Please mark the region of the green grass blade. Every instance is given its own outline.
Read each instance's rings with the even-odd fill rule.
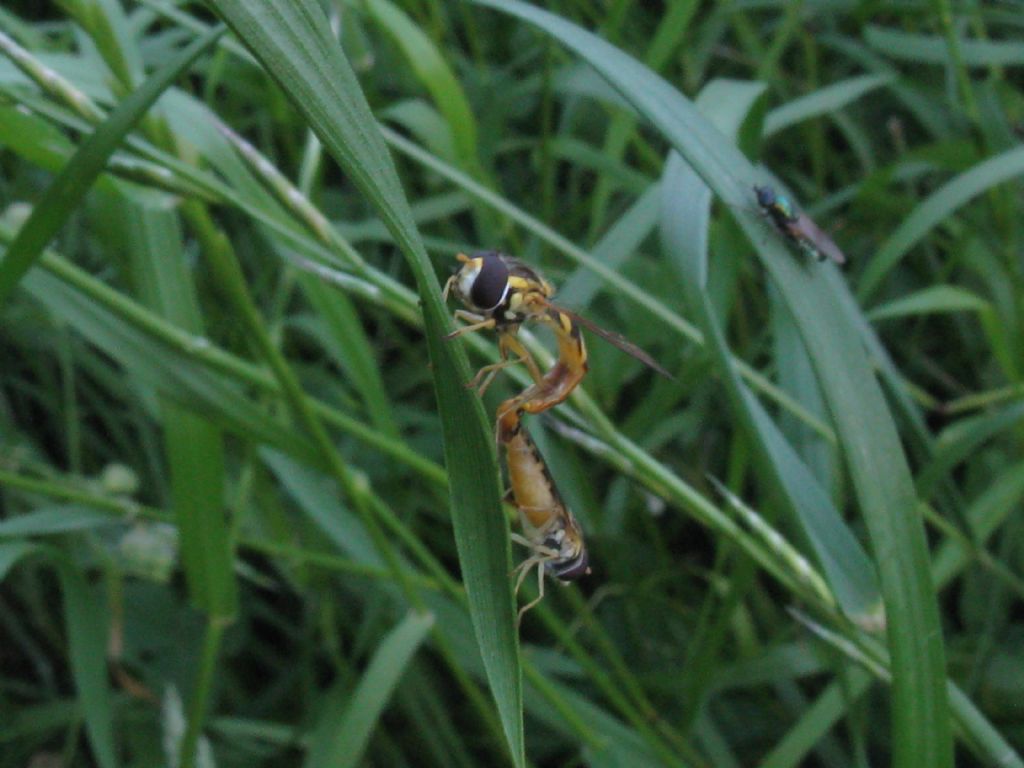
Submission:
[[[156,73],[141,87],[123,100],[107,119],[82,146],[44,193],[8,249],[6,257],[0,265],[0,306],[5,302],[26,272],[30,269],[43,250],[77,208],[119,144],[161,94],[206,50],[220,37],[224,29],[216,28],[193,42]]]
[[[171,483],[172,499],[180,535],[180,550],[191,596],[196,605],[214,617],[226,618],[234,615],[237,609],[238,594],[234,574],[234,559],[225,514],[225,458],[221,432],[216,426],[186,405],[164,398],[160,404]],[[201,334],[204,329],[176,215],[171,211],[128,199],[123,201],[128,213],[123,226],[139,294],[153,311],[189,332]]]
[[[63,319],[92,343],[104,350],[151,386],[250,440],[276,446],[303,460],[318,464],[316,453],[308,440],[274,420],[267,420],[265,412],[253,404],[237,386],[245,386],[280,397],[280,389],[267,373],[211,344],[207,338],[183,332],[54,254],[45,253],[41,265],[43,269],[28,275],[25,285],[29,293],[57,317]],[[362,443],[411,468],[438,487],[445,487],[444,469],[425,457],[326,404],[318,403],[318,410],[328,424],[354,436]],[[6,229],[0,225],[0,240],[9,235]]]
[[[836,111],[876,89],[893,82],[894,77],[889,75],[863,75],[829,85],[793,100],[771,111],[766,117],[764,123],[764,135],[769,136],[806,120]]]
[[[432,614],[414,614],[409,615],[382,640],[359,684],[344,706],[335,706],[344,702],[343,691],[339,689],[327,696],[327,710],[312,734],[310,752],[304,764],[307,768],[352,768],[359,765],[374,729],[395,687],[400,680],[413,656],[434,623]]]
[[[385,223],[413,273],[422,304],[427,346],[442,425],[446,464],[449,471],[452,521],[474,629],[514,763],[524,764],[521,675],[509,573],[510,563],[507,520],[501,513],[496,454],[480,402],[463,388],[470,375],[463,349],[443,339],[453,326],[440,297],[440,288],[421,241],[396,172],[356,78],[332,36],[320,8],[311,2],[258,5],[237,0],[216,0],[213,5],[286,92],[328,150]]]
[[[591,257],[610,269],[617,269],[640,245],[656,226],[659,208],[660,190],[659,185],[650,185],[591,250]],[[585,266],[580,266],[564,281],[559,289],[559,301],[579,311],[586,308],[603,287],[601,278]]]
[[[478,166],[477,145],[477,122],[462,87],[442,55],[433,42],[409,17],[405,12],[388,0],[365,0],[365,8],[373,18],[391,37],[401,50],[417,78],[430,93],[435,105],[447,124],[460,165],[474,174]]]
[[[981,312],[992,305],[970,290],[951,285],[933,285],[876,307],[866,314],[873,323],[880,320],[923,315],[953,313],[969,311]]]
[[[95,759],[101,768],[115,768],[119,763],[114,742],[112,697],[107,677],[107,627],[109,622],[104,603],[97,600],[76,564],[58,549],[24,542],[0,543],[0,583],[12,568],[26,558],[41,555],[54,567],[61,587],[69,649],[70,664],[80,709]]]
[[[791,727],[770,752],[762,756],[758,764],[762,768],[789,768],[804,765],[808,754],[821,740],[828,731],[833,728],[849,707],[868,691],[873,679],[867,672],[855,667],[846,674],[845,685],[834,681],[819,694],[813,704],[807,707],[798,722]]]
[[[827,402],[871,538],[885,601],[894,678],[892,713],[893,764],[900,767],[925,764],[942,768],[952,766],[952,742],[945,678],[945,655],[937,606],[929,575],[928,554],[909,469],[891,417],[855,329],[834,310],[823,271],[832,267],[809,263],[791,251],[753,210],[752,185],[765,181],[740,152],[717,131],[671,85],[613,46],[556,16],[511,0],[479,0],[479,4],[516,15],[555,37],[585,59],[650,121],[671,143],[711,189],[727,202],[753,244],[790,310],[803,337]]]
[[[209,346],[209,342],[201,337],[192,337],[185,349],[167,344],[165,340],[157,340],[137,327],[140,317],[137,313],[131,323],[94,299],[95,295],[81,292],[63,279],[70,275],[87,285],[98,287],[92,279],[76,271],[71,265],[48,254],[44,257],[44,269],[36,270],[25,279],[26,290],[52,313],[66,322],[85,338],[111,356],[141,381],[185,406],[255,442],[273,445],[314,464],[318,463],[316,451],[305,437],[266,417],[265,411],[252,403],[237,383],[195,362],[188,353],[187,346]],[[51,267],[62,274],[60,279],[50,272]]]
[[[697,320],[725,387],[733,410],[759,456],[756,465],[765,488],[782,500],[791,520],[799,526],[820,564],[834,595],[845,613],[857,622],[877,624],[882,604],[873,564],[826,493],[761,405],[739,378],[732,362],[732,355],[708,289],[708,231],[710,212],[710,193],[701,179],[674,152],[668,161],[662,181],[662,209],[661,232],[666,253],[681,275],[679,285],[693,317]],[[730,83],[718,83],[716,90],[704,89],[696,102],[703,112],[711,114],[716,126],[728,137],[737,134],[747,116],[734,106],[743,102],[742,93],[729,97]],[[721,102],[733,105],[724,112],[712,108]]]
[[[917,34],[870,24],[864,30],[864,39],[873,48],[892,58],[917,63],[934,64],[947,67],[950,62],[949,44],[942,36]],[[984,68],[1024,64],[1024,43],[1010,40],[988,40],[975,39],[958,41],[964,65]]]
[[[302,273],[296,276],[306,296],[319,315],[318,325],[325,347],[342,368],[361,397],[371,421],[376,429],[396,440],[400,439],[391,404],[381,374],[381,365],[359,320],[359,315],[353,302],[345,293],[334,290],[322,280],[308,273]]]
[[[984,191],[1024,174],[1024,148],[1017,147],[983,161],[949,181],[920,203],[879,248],[867,264],[860,278],[857,295],[863,304],[875,293],[884,278],[914,246],[918,243],[935,227],[945,221],[960,207]]]
[[[107,514],[76,506],[57,506],[57,507],[38,509],[26,514],[0,520],[0,538],[13,538],[31,536],[61,534],[117,524],[119,521]]]

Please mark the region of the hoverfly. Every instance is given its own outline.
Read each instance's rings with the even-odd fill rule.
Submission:
[[[534,567],[538,575],[538,596],[519,611],[518,620],[543,597],[545,572],[567,584],[590,572],[582,529],[563,501],[539,451],[521,422],[521,412],[537,414],[564,401],[587,373],[587,352],[580,328],[581,324],[669,378],[673,377],[642,350],[618,334],[612,333],[549,301],[556,291],[538,272],[518,260],[495,251],[485,251],[469,256],[460,253],[457,258],[464,265],[447,281],[444,291],[445,300],[451,291],[472,311],[457,310],[455,316],[470,323],[447,337],[492,327],[498,331],[501,361],[481,368],[469,383],[484,392],[500,369],[524,361],[534,382],[522,392],[499,405],[496,440],[505,447],[511,497],[517,508],[524,535],[513,534],[512,540],[529,548],[531,554],[517,567],[516,592]],[[554,330],[558,348],[558,362],[543,376],[532,357],[516,336],[519,327],[531,318]]]
[[[467,386],[478,386],[482,395],[499,370],[519,362],[525,363],[535,384],[515,399],[527,412],[538,413],[564,401],[587,373],[587,350],[579,326],[585,327],[668,378],[675,378],[644,351],[618,334],[601,328],[585,318],[550,301],[556,290],[540,273],[519,260],[496,251],[481,251],[469,256],[460,253],[456,256],[463,266],[445,283],[444,298],[453,292],[470,311],[457,309],[455,316],[470,323],[447,336],[453,338],[472,331],[493,328],[498,332],[501,361],[481,368]],[[519,327],[528,320],[534,320],[549,326],[555,333],[558,349],[558,361],[548,376],[542,376],[533,358],[516,336]]]
[[[809,255],[820,261],[830,258],[840,266],[846,262],[845,255],[828,234],[822,230],[803,212],[796,213],[788,197],[776,193],[773,187],[756,185],[753,187],[760,210],[784,237]]]
[[[517,566],[516,593],[531,571],[536,567],[538,582],[538,596],[518,611],[517,623],[521,622],[523,615],[544,597],[544,577],[546,572],[565,584],[590,573],[589,560],[582,530],[573,514],[564,503],[536,445],[522,424],[519,408],[507,409],[499,420],[498,441],[505,446],[511,496],[517,508],[523,535],[512,534],[512,540],[528,548],[531,554]]]

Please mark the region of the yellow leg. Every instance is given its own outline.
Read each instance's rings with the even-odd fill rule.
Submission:
[[[513,573],[518,573],[514,588],[514,594],[517,594],[525,579],[535,567],[537,571],[538,581],[538,596],[522,608],[517,615],[517,629],[526,612],[540,602],[544,596],[544,588],[545,566],[546,562],[556,557],[558,553],[551,549],[531,542],[523,536],[513,533],[511,536],[511,540],[532,550],[532,555],[518,565]]]
[[[502,334],[499,340],[499,346],[503,346],[507,348],[504,353],[510,352],[517,356],[521,361],[525,363],[532,379],[536,382],[541,381],[542,375],[532,355],[519,339],[510,334]]]
[[[517,594],[524,580],[534,566],[543,567],[543,560],[535,556],[525,559],[512,573],[518,573],[514,587],[514,594]]]
[[[498,372],[508,367],[523,361],[517,357],[516,359],[505,359],[496,363],[484,366],[478,370],[474,377],[464,385],[468,388],[478,388],[478,392],[482,396],[492,383]],[[485,380],[481,385],[481,379]]]
[[[530,540],[519,534],[515,533],[511,533],[510,536],[511,541],[527,548],[532,551],[535,550],[535,545]],[[522,564],[515,569],[518,570],[522,567]]]
[[[457,273],[450,276],[446,282],[443,290],[442,297],[443,302],[447,302],[451,289],[458,277]]]
[[[445,336],[445,339],[450,340],[467,333],[473,332],[484,329],[493,328],[496,324],[494,318],[483,318],[469,325],[459,328]],[[460,311],[456,311],[456,317],[464,317],[464,315],[460,315]],[[465,313],[471,317],[480,317],[471,315],[470,313]]]
[[[516,628],[518,629],[525,614],[542,600],[544,596],[544,572],[543,563],[538,563],[537,567],[538,577],[538,596],[520,609],[517,615]]]

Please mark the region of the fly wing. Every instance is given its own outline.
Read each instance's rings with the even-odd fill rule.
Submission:
[[[797,233],[808,241],[821,253],[840,265],[845,264],[846,258],[844,254],[829,235],[822,230],[809,216],[801,212],[798,216],[793,228]]]
[[[620,334],[602,328],[593,322],[582,316],[558,305],[557,310],[567,315],[573,320],[641,362],[668,379],[675,381],[675,377],[641,348],[628,340]]]

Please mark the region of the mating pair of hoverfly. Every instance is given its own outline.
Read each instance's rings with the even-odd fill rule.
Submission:
[[[556,289],[535,270],[518,260],[495,251],[486,251],[467,256],[459,253],[460,269],[445,283],[444,298],[453,292],[468,309],[456,311],[456,318],[469,322],[447,338],[482,329],[493,329],[497,332],[501,361],[481,368],[468,384],[484,392],[501,369],[521,362],[525,364],[533,381],[524,391],[502,402],[497,411],[496,437],[505,450],[511,498],[518,510],[523,535],[513,535],[513,540],[527,547],[531,553],[517,568],[516,592],[532,569],[537,569],[539,596],[520,610],[519,618],[543,597],[545,572],[564,582],[573,581],[590,572],[587,550],[579,523],[563,501],[542,456],[521,421],[521,413],[539,414],[566,400],[587,373],[587,351],[579,326],[584,326],[667,377],[672,376],[641,349],[618,334],[600,328],[584,318],[549,301]],[[522,323],[535,321],[554,330],[559,357],[550,370],[542,374],[532,356],[516,335]]]

